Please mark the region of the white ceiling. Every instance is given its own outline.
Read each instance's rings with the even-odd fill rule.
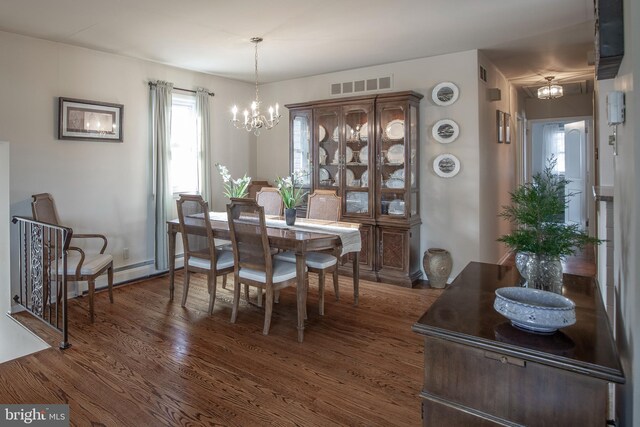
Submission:
[[[245,81],[253,81],[253,45],[248,41],[253,35],[265,38],[259,49],[260,82],[269,82],[479,48],[517,85],[541,84],[545,75],[556,75],[561,82],[592,79],[593,67],[587,65],[587,51],[593,50],[593,0],[325,0],[321,1],[291,0],[254,1],[245,0],[0,0],[0,30],[153,61]]]

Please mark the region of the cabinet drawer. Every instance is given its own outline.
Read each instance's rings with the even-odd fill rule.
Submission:
[[[556,425],[602,426],[606,424],[607,381],[501,354],[499,350],[489,351],[432,337],[425,337],[425,371],[424,394],[436,396],[439,400],[471,408],[498,418],[529,426]]]
[[[498,423],[488,419],[480,417],[470,413],[433,400],[425,399],[422,403],[422,412],[423,426],[428,427],[440,427],[445,425],[448,427],[467,427],[471,426],[478,427],[493,427],[511,425],[510,423]]]

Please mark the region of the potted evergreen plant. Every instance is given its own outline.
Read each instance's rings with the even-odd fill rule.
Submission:
[[[578,224],[565,224],[564,213],[569,201],[576,193],[566,192],[565,188],[570,182],[565,177],[553,173],[558,159],[552,156],[542,172],[535,174],[531,182],[523,184],[511,193],[511,206],[504,206],[500,216],[511,222],[515,227],[512,233],[502,236],[497,240],[506,244],[516,252],[516,266],[527,282],[527,286],[561,293],[562,269],[561,259],[590,244],[599,244],[601,241],[586,234]]]

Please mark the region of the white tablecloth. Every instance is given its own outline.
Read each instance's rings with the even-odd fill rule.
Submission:
[[[341,226],[339,222],[318,220],[297,219],[295,226],[288,226],[285,221],[277,217],[265,216],[265,224],[270,227],[291,229],[292,230],[339,235],[342,246],[342,255],[353,252],[360,252],[361,248],[361,238],[359,230],[349,227]],[[222,221],[227,222],[227,212],[210,212],[210,219],[214,221]]]

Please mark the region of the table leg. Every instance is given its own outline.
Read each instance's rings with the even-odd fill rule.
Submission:
[[[354,297],[354,306],[357,306],[359,301],[359,252],[354,252],[353,263],[353,275]]]
[[[169,257],[168,261],[169,265],[169,281],[170,301],[173,301],[174,293],[174,287],[175,265],[176,236],[177,232],[170,227],[168,227],[168,247]]]
[[[304,322],[306,311],[306,275],[305,270],[306,270],[304,254],[296,253],[296,265],[297,285],[296,289],[297,299],[297,320],[298,342],[303,342],[304,334]]]

